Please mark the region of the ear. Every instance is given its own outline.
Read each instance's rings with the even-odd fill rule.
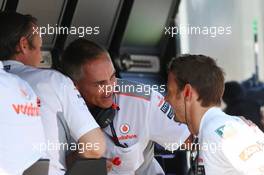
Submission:
[[[26,54],[27,53],[29,48],[29,44],[27,38],[25,37],[21,37],[18,44],[17,49],[18,52],[23,52],[21,53]]]
[[[191,100],[192,96],[192,86],[190,84],[186,84],[183,91],[184,95],[184,99],[187,101]]]

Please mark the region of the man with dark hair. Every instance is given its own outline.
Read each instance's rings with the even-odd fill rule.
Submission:
[[[264,131],[264,127],[261,122],[262,116],[261,110],[261,106],[257,101],[247,97],[246,92],[246,90],[237,82],[235,81],[225,82],[225,90],[223,96],[223,101],[225,102],[226,106],[224,110],[225,113],[231,115],[242,116],[249,120],[250,120],[256,124],[262,131]]]
[[[45,154],[43,150],[39,150],[34,147],[37,146],[45,141],[45,137],[44,135],[43,128],[39,111],[39,101],[36,95],[26,82],[25,82],[16,76],[5,72],[3,69],[3,65],[0,60],[0,106],[0,175],[20,175],[29,167],[41,158],[45,158]],[[36,135],[32,135],[33,132]]]
[[[41,60],[41,46],[42,42],[40,37],[36,37],[33,33],[33,29],[37,27],[37,22],[36,18],[35,18],[30,15],[19,15],[15,13],[9,12],[1,12],[0,15],[2,25],[7,24],[9,25],[1,27],[0,38],[1,38],[0,43],[1,47],[0,48],[0,56],[1,60],[13,59],[14,55],[18,55],[19,59],[18,61],[23,61],[25,65],[35,66],[39,65]],[[18,43],[20,47],[18,50]]]
[[[173,119],[174,114],[170,106],[164,100],[163,96],[154,90],[150,90],[151,93],[146,93],[142,90],[145,85],[116,78],[115,74],[115,70],[108,52],[103,48],[95,43],[84,39],[79,39],[74,41],[68,46],[63,54],[61,62],[63,72],[71,78],[80,92],[93,115],[100,125],[104,130],[107,142],[107,149],[105,157],[111,160],[113,166],[109,174],[123,174],[130,175],[134,174],[143,175],[148,175],[165,174],[154,158],[154,146],[153,142],[156,142],[170,150],[177,149],[187,139],[190,134],[186,126],[181,124],[175,125]],[[141,87],[141,91],[133,89],[135,87]],[[114,112],[106,112],[110,110]],[[171,133],[177,133],[176,135]]]
[[[37,26],[35,18],[28,15],[23,15],[18,13],[2,12],[0,15],[1,26],[0,31],[0,59],[4,61],[4,66],[7,71],[16,74],[29,83],[41,100],[41,113],[46,139],[46,143],[44,143],[39,147],[47,151],[50,162],[50,175],[61,175],[65,173],[66,169],[65,160],[66,152],[74,148],[80,149],[79,145],[73,147],[75,143],[69,143],[72,139],[80,145],[84,145],[82,150],[78,150],[81,156],[88,158],[96,158],[101,157],[105,150],[105,143],[102,131],[101,130],[90,113],[82,98],[72,82],[69,78],[58,72],[52,70],[35,68],[40,62],[42,41],[40,36],[36,31]]]
[[[197,155],[192,157],[192,173],[196,174],[233,175],[237,175],[246,174],[255,175],[264,173],[264,135],[255,125],[250,126],[237,116],[230,116],[221,111],[219,107],[224,90],[224,74],[221,68],[217,66],[214,60],[209,57],[201,55],[183,55],[172,60],[169,66],[168,85],[168,93],[165,99],[171,104],[175,111],[177,121],[186,123],[190,131],[195,137],[195,144],[198,138],[199,145],[195,145],[199,153],[191,155]]]

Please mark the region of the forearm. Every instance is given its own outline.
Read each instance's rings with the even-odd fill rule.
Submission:
[[[78,144],[79,144],[83,145],[83,149],[78,152],[80,156],[80,157],[87,158],[101,158],[104,153],[106,148],[104,135],[103,134],[100,128],[97,128],[90,131],[83,136],[79,139]]]

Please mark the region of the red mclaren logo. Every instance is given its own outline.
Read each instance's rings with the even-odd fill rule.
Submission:
[[[130,131],[130,126],[127,124],[122,124],[120,127],[120,129],[121,133],[126,134]]]

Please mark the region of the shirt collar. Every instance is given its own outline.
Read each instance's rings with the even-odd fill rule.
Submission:
[[[24,65],[23,63],[15,60],[5,60],[7,61],[3,61],[4,70],[5,69],[8,73],[12,67],[12,69],[15,67],[20,67]]]
[[[212,107],[207,110],[204,114],[201,120],[199,129],[198,138],[202,137],[201,136],[201,133],[203,126],[206,122],[207,121],[211,118],[215,116],[215,114],[219,113],[223,113],[222,112],[221,108],[214,106],[216,107]]]
[[[3,61],[4,66],[7,65],[25,65],[23,63],[15,60],[5,60],[7,61]]]

